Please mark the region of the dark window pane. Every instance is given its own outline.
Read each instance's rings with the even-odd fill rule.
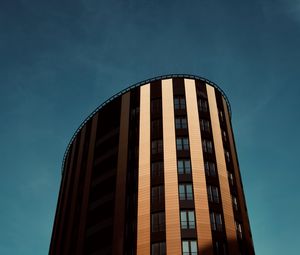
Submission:
[[[151,177],[154,178],[159,178],[163,177],[163,162],[159,162],[161,161],[157,162],[153,162],[151,165]]]
[[[177,110],[184,110],[185,108],[185,98],[181,96],[178,96],[174,98],[174,109]]]
[[[199,99],[198,101],[198,105],[199,111],[204,112],[208,112],[208,104],[207,100],[203,99]]]
[[[192,184],[179,184],[179,199],[182,200],[193,200],[193,195]]]
[[[161,212],[157,213],[153,213],[151,216],[151,226],[152,232],[157,232],[164,231],[165,229],[165,214],[164,212]]]
[[[163,149],[163,147],[162,140],[154,140],[153,142],[152,140],[151,146],[151,150],[152,154],[155,154],[162,153]]]
[[[152,255],[164,255],[166,254],[165,243],[166,242],[160,242],[158,243],[153,243],[151,249],[152,247]]]
[[[175,120],[175,125],[176,129],[186,129],[187,127],[187,121],[186,117],[177,117]]]
[[[190,174],[191,172],[191,167],[190,160],[178,160],[177,163],[178,170],[178,174]]]

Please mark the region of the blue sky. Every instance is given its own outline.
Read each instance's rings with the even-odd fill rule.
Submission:
[[[96,0],[19,0],[9,1],[1,0],[0,5],[0,238],[0,254],[27,255],[47,254],[49,245],[60,182],[60,168],[64,152],[72,135],[83,119],[101,103],[113,94],[134,83],[154,76],[171,73],[186,73],[200,75],[217,83],[226,93],[231,103],[233,115],[232,119],[256,252],[263,255],[298,254],[300,239],[299,231],[300,197],[299,181],[300,107],[300,0],[257,0],[249,1],[227,0],[170,1]]]

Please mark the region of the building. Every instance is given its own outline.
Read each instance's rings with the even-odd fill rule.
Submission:
[[[230,105],[224,93],[216,84],[200,77],[189,75],[169,75],[154,78],[132,86],[114,96],[101,105],[83,122],[74,135],[66,151],[63,166],[62,178],[49,254],[83,254],[92,255],[119,254],[158,255],[162,254],[245,255],[254,255],[254,250],[241,178],[232,129]]]

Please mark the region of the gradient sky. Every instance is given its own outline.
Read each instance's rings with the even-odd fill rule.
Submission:
[[[96,107],[113,94],[136,82],[159,75],[173,73],[186,73],[200,75],[217,83],[226,92],[232,107],[232,119],[256,252],[263,255],[299,254],[300,176],[300,133],[300,0],[254,0],[250,1],[232,0],[174,0],[170,1],[138,0],[1,0],[0,5],[0,242],[0,255],[47,255],[49,246],[61,176],[61,162],[68,142],[79,125]]]

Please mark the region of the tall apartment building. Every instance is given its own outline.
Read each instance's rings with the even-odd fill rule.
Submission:
[[[196,254],[203,255],[255,255],[252,239],[232,128],[230,105],[224,93],[216,84],[203,78],[190,75],[168,75],[151,79],[132,86],[112,97],[100,106],[83,122],[74,135],[66,151],[63,166],[62,178],[49,254],[126,255]]]

